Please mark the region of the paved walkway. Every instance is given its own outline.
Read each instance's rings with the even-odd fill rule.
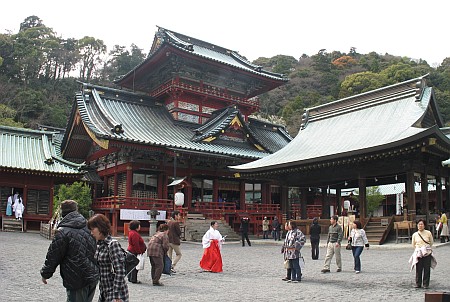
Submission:
[[[413,249],[408,244],[389,244],[374,247],[362,253],[362,273],[357,275],[352,271],[353,259],[350,251],[342,250],[343,272],[337,274],[334,260],[331,267],[332,272],[328,274],[321,274],[325,249],[320,249],[320,260],[310,260],[310,248],[306,245],[302,251],[306,261],[306,267],[303,272],[303,282],[296,284],[283,282],[281,279],[285,274],[280,248],[281,243],[270,240],[254,240],[251,247],[242,247],[239,242],[224,244],[223,251],[224,273],[202,273],[198,264],[202,254],[202,246],[198,243],[182,243],[183,256],[177,267],[178,274],[171,276],[163,276],[164,287],[152,287],[149,275],[149,262],[146,263],[145,270],[139,273],[138,278],[143,284],[129,284],[130,301],[243,301],[247,300],[288,301],[306,300],[311,301],[409,301],[424,301],[425,289],[413,289],[414,279],[414,272],[410,272],[408,261]],[[50,241],[32,233],[14,233],[0,232],[0,301],[65,301],[65,293],[58,269],[47,285],[42,284],[39,271],[45,259],[46,252]],[[450,244],[440,244],[435,250],[438,266],[431,274],[431,282],[429,291],[450,291],[449,272]],[[121,239],[120,243],[126,248],[126,241]]]

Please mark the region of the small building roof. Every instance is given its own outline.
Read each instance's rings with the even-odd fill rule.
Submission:
[[[88,84],[84,84],[83,92],[77,93],[77,100],[68,125],[75,125],[77,111],[91,138],[95,137],[105,142],[102,147],[107,148],[107,141],[119,141],[149,146],[163,147],[173,150],[181,150],[214,154],[252,159],[258,159],[278,150],[292,139],[286,132],[283,126],[262,122],[255,122],[245,123],[246,129],[254,135],[266,150],[259,149],[250,143],[230,141],[222,143],[204,141],[199,133],[203,130],[211,134],[217,135],[216,129],[224,129],[223,117],[229,115],[226,109],[224,115],[203,127],[193,123],[175,120],[164,105],[152,98],[144,95],[103,87]],[[73,157],[73,154],[67,155],[69,138],[73,131],[69,129],[62,143],[64,157]],[[77,149],[76,143],[72,143],[72,150]],[[234,112],[235,116],[239,115],[238,111]]]
[[[437,107],[432,88],[426,86],[424,77],[421,77],[319,106],[307,109],[303,115],[301,128],[298,135],[285,147],[275,153],[253,162],[231,167],[235,171],[248,173],[270,171],[300,165],[316,163],[320,161],[338,160],[396,147],[428,137],[437,137],[449,147],[450,141],[439,129],[443,123]]]
[[[81,165],[73,163],[62,158],[58,155],[56,143],[54,138],[57,133],[53,132],[41,131],[19,128],[0,126],[0,150],[2,150],[0,154],[0,170],[21,170],[61,174],[68,174],[81,175],[80,169]]]

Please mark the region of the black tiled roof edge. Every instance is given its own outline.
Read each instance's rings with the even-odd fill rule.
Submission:
[[[236,51],[231,50],[194,38],[163,28],[158,26],[158,30],[157,35],[167,35],[171,37],[175,37],[175,43],[167,39],[157,47],[147,56],[147,58],[127,73],[114,81],[114,83],[118,83],[141,67],[148,61],[166,44],[172,45],[172,46],[200,57],[227,65],[236,68],[247,71],[269,78],[285,82],[290,81],[285,75],[263,70],[261,67],[250,62],[243,57]],[[193,45],[198,45],[194,43],[198,43],[199,47],[204,47],[216,52],[227,55],[238,61],[249,69],[241,68],[219,60],[206,57],[196,53],[193,50]],[[180,36],[190,40],[190,42],[184,41]]]

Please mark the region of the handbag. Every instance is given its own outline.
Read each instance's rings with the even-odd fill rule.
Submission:
[[[299,265],[301,269],[304,269],[305,267],[305,261],[303,256],[300,256],[299,259]]]
[[[122,249],[124,251],[125,255],[125,274],[128,275],[139,263],[139,259],[132,253],[128,251],[126,251]]]
[[[120,248],[124,254],[125,261],[124,262],[125,275],[128,275],[139,263],[139,259],[132,253],[127,250],[125,250],[119,245]],[[116,241],[118,241],[114,239],[109,243],[108,247],[108,251],[111,263],[111,269],[113,273],[115,273],[113,263],[109,249],[112,242]]]
[[[345,248],[347,250],[351,250],[352,249],[352,245],[350,240],[349,240]]]
[[[284,268],[287,269],[292,268],[290,267],[290,263],[289,259],[285,259],[287,260],[284,260]]]
[[[136,267],[136,270],[144,270],[145,262],[145,255],[143,254],[138,254],[137,257],[139,259],[139,263]]]

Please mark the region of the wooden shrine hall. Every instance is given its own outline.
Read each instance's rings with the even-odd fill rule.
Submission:
[[[282,193],[289,187],[298,187],[300,192],[300,215],[303,219],[307,218],[307,206],[315,203],[322,209],[321,218],[328,217],[332,214],[340,214],[342,204],[334,196],[341,196],[341,191],[356,187],[359,191],[359,207],[360,219],[364,222],[369,216],[367,209],[366,188],[383,184],[404,183],[406,188],[404,196],[404,208],[412,221],[419,214],[429,216],[430,210],[446,208],[450,209],[449,182],[449,168],[442,163],[450,158],[450,140],[442,131],[443,124],[432,88],[426,85],[425,76],[364,93],[305,110],[299,134],[284,148],[261,159],[248,163],[231,167],[234,172],[239,173],[242,177],[280,183]],[[428,185],[431,181],[436,184],[436,200],[430,205]],[[419,201],[415,198],[414,182],[420,182],[422,188]],[[322,196],[319,204],[309,196],[312,190],[318,191]],[[288,197],[281,197],[282,208],[289,208]],[[335,190],[336,194],[330,197],[330,190]]]
[[[92,206],[94,212],[107,214],[113,224],[113,233],[123,230],[124,223],[129,219],[120,219],[122,210],[145,211],[153,209],[170,212],[174,209],[173,201],[174,193],[181,187],[185,197],[184,211],[201,213],[210,218],[225,219],[232,224],[242,213],[259,215],[255,220],[267,215],[281,217],[279,186],[271,181],[258,182],[251,178],[237,177],[227,167],[253,161],[278,151],[292,140],[285,127],[254,118],[250,115],[259,110],[258,95],[283,85],[289,80],[282,75],[270,72],[249,62],[237,52],[159,27],[157,31],[148,57],[140,64],[110,87],[80,83],[81,88],[76,97],[61,148],[64,158],[79,163],[85,162],[104,181],[93,185],[95,199]],[[182,186],[168,186],[180,179],[184,180]],[[147,228],[149,222],[143,221],[143,229]]]
[[[7,225],[12,229],[24,231],[28,229],[39,230],[41,222],[48,223],[53,213],[54,186],[58,184],[69,183],[82,179],[81,165],[70,162],[62,158],[59,151],[59,142],[62,137],[58,132],[32,130],[28,129],[0,126],[0,148],[2,152],[0,158],[0,194],[2,217],[2,229],[7,229]],[[21,196],[25,208],[21,222],[15,222],[15,216],[6,216],[6,203],[10,194],[17,193]]]

